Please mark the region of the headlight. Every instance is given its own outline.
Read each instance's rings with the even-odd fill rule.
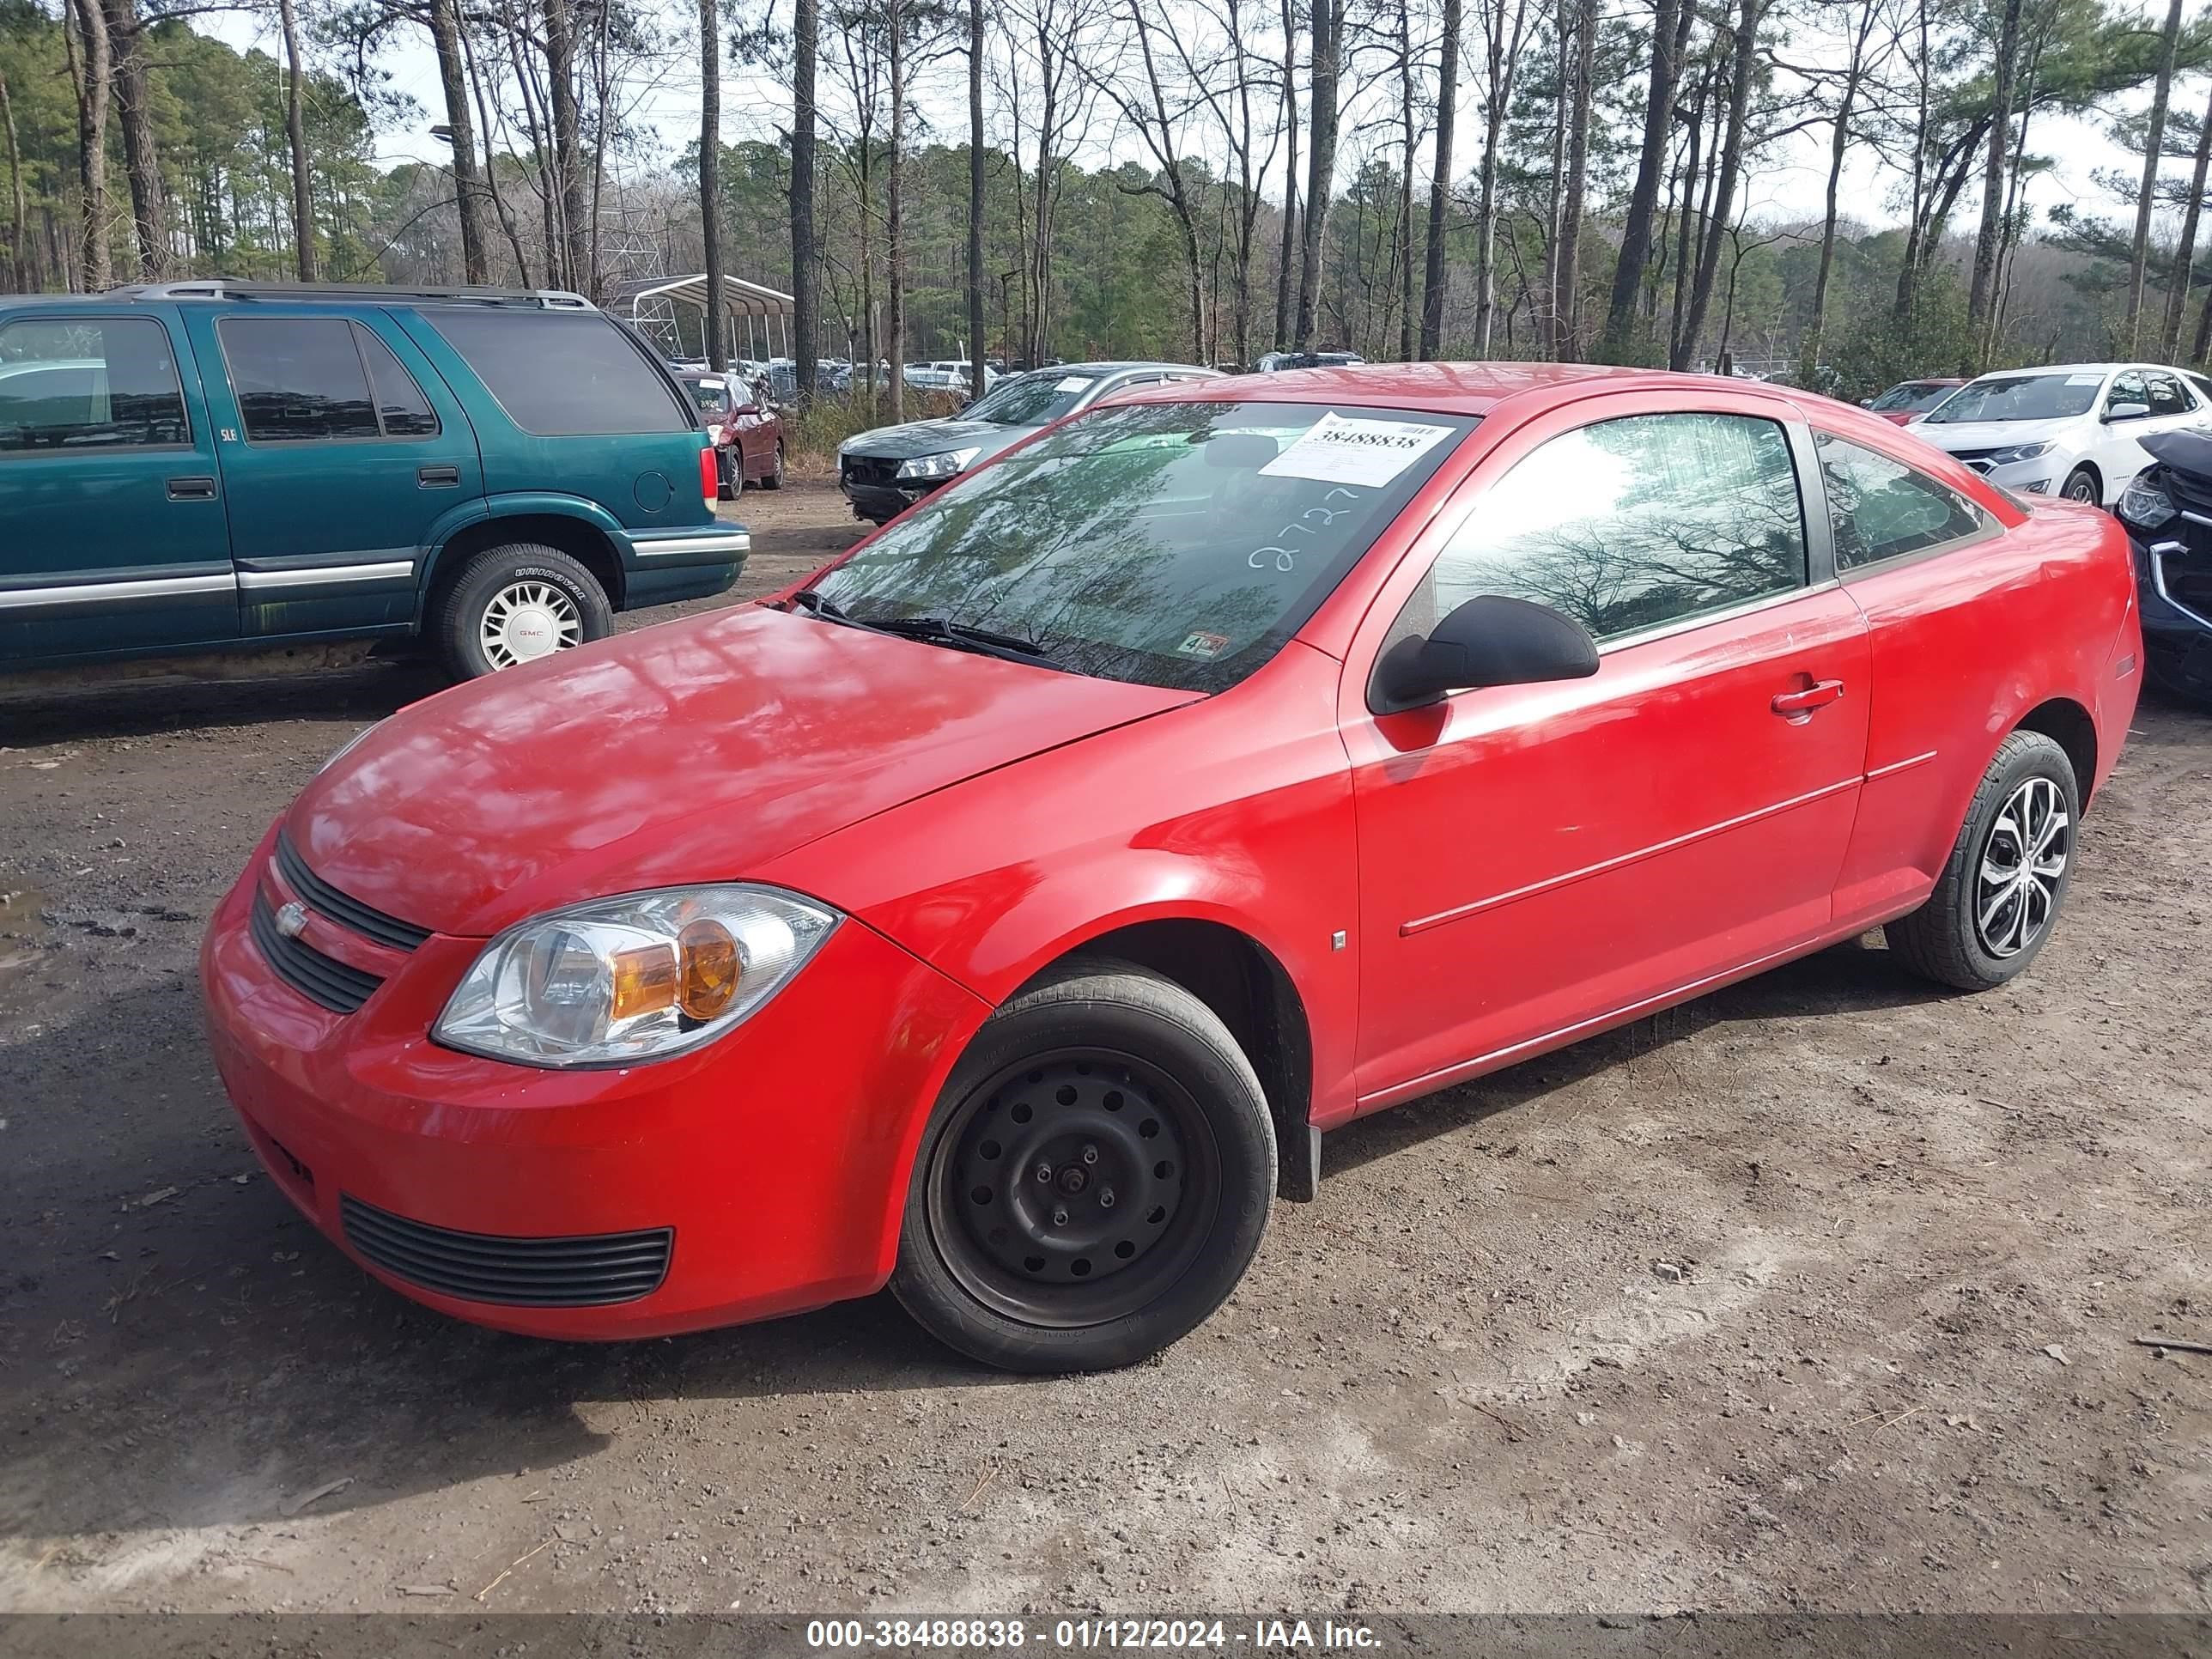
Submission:
[[[2046,441],[2023,444],[1990,452],[1985,459],[1991,465],[2003,465],[2030,460],[2044,455],[2052,447]]]
[[[329,769],[377,729],[383,722],[380,720],[372,723],[354,735],[331,754],[318,769],[318,775]]]
[[[2123,520],[2146,529],[2156,529],[2177,517],[2177,510],[2170,498],[2152,481],[2154,468],[2141,473],[2126,486],[2114,510]]]
[[[668,1057],[712,1042],[748,1018],[795,975],[842,919],[839,913],[793,894],[757,886],[730,884],[659,890],[599,901],[532,919],[492,940],[473,963],[433,1029],[434,1039],[451,1048],[526,1065],[549,1067],[611,1066]]]
[[[958,473],[975,459],[981,449],[979,446],[933,455],[913,458],[901,463],[896,476],[901,479],[933,479],[950,477]]]

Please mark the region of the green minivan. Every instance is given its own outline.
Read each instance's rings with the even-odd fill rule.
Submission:
[[[744,530],[715,519],[715,457],[669,368],[640,337],[574,294],[511,290],[188,281],[121,288],[100,295],[0,296],[0,670],[220,647],[380,636],[419,637],[459,676],[487,674],[605,635],[614,611],[711,595],[733,583],[750,547]]]

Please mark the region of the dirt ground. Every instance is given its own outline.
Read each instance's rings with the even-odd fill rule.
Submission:
[[[619,1347],[558,1346],[486,1334],[416,1309],[345,1263],[258,1172],[220,1093],[200,1033],[192,956],[203,923],[270,817],[355,730],[428,687],[419,671],[380,665],[274,678],[38,684],[0,699],[0,1607],[27,1609],[1114,1610],[2212,1609],[2212,1360],[2136,1345],[2148,1333],[2212,1340],[2212,1109],[2203,1096],[2212,968],[2203,874],[2212,863],[2212,718],[2148,701],[2110,793],[2089,817],[2069,912],[2037,967],[2011,988],[1973,1000],[1939,994],[1891,969],[1876,940],[1838,949],[1608,1037],[1367,1121],[1328,1139],[1319,1200],[1280,1208],[1248,1281],[1211,1323],[1154,1362],[1120,1376],[1040,1382],[981,1373],[932,1345],[884,1297],[752,1328]],[[758,532],[749,592],[808,567],[851,539],[834,493],[807,483],[736,508]]]

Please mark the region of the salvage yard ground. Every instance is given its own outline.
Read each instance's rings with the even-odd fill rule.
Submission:
[[[0,1608],[962,1610],[1831,1608],[2212,1610],[2212,1360],[2135,1339],[2212,1340],[2212,716],[2147,699],[2118,776],[2088,820],[2069,916],[2024,980],[1975,1000],[1940,994],[1893,970],[1875,940],[1839,948],[1582,1047],[1367,1121],[1328,1139],[1318,1201],[1280,1207],[1249,1279],[1215,1319],[1158,1360],[1122,1376],[1033,1382],[983,1373],[933,1346],[884,1297],[764,1326],[617,1347],[559,1346],[487,1334],[415,1309],[341,1260],[258,1171],[222,1099],[200,1034],[193,957],[203,924],[267,822],[342,740],[433,684],[414,669],[384,665],[215,683],[136,677],[0,695]],[[804,483],[725,510],[755,525],[757,553],[740,598],[811,567],[853,538],[833,490]]]

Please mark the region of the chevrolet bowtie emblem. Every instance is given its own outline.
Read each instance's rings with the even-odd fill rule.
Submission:
[[[304,905],[295,901],[285,903],[275,914],[275,926],[280,935],[288,939],[296,939],[302,934],[307,926],[308,913]]]

